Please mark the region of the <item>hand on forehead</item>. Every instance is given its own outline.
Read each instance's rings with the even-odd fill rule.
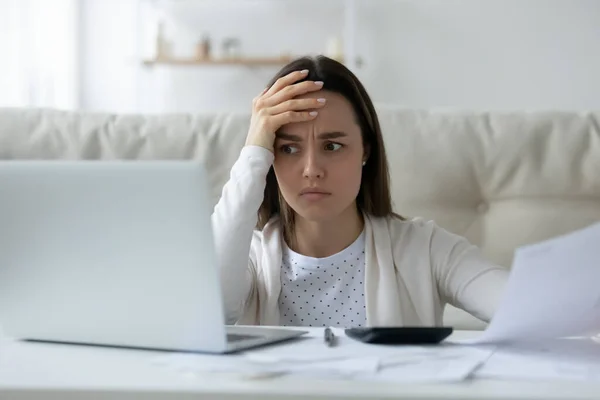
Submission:
[[[324,90],[306,94],[297,97],[298,99],[309,98],[324,98],[326,101],[325,106],[318,110],[318,115],[314,120],[288,124],[281,127],[280,131],[302,136],[307,136],[310,134],[316,134],[334,132],[342,132],[351,137],[356,136],[360,137],[360,128],[356,120],[354,112],[350,102],[341,95],[337,93]]]

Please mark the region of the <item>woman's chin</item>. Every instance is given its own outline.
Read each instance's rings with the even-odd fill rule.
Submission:
[[[298,217],[311,222],[319,222],[331,219],[332,211],[329,207],[325,207],[317,205],[312,205],[308,207],[300,207],[297,209],[295,211]]]
[[[296,214],[301,218],[307,221],[314,222],[327,222],[332,220],[338,217],[344,211],[336,207],[331,207],[331,206],[312,204],[314,205],[301,207],[295,210]]]

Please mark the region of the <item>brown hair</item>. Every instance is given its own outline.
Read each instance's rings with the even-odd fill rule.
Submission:
[[[356,201],[358,209],[366,214],[378,217],[386,217],[391,216],[402,219],[403,217],[393,212],[390,191],[388,165],[379,121],[373,104],[364,87],[355,75],[341,63],[324,56],[298,58],[286,65],[272,78],[267,87],[272,86],[276,80],[287,75],[293,71],[308,70],[310,74],[303,80],[324,81],[323,90],[338,93],[348,100],[352,106],[361,131],[363,142],[368,158],[364,167],[360,188]],[[279,214],[284,237],[288,244],[290,239],[294,237],[295,213],[285,201],[280,191],[273,168],[271,168],[267,175],[263,201],[258,211],[258,229],[262,229],[273,216]]]

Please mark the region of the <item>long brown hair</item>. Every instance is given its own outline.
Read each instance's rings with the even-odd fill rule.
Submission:
[[[393,212],[390,192],[388,163],[379,121],[374,106],[363,85],[353,73],[341,63],[324,56],[304,57],[295,60],[286,65],[272,78],[267,87],[272,86],[276,80],[287,75],[293,71],[308,70],[310,74],[303,80],[320,81],[324,82],[323,90],[334,92],[339,94],[349,101],[352,106],[362,134],[363,146],[368,154],[368,158],[364,167],[360,188],[356,200],[357,208],[364,213],[376,217],[387,217],[391,216],[402,219],[403,217]],[[257,228],[262,229],[271,218],[279,214],[284,238],[288,241],[294,237],[295,213],[284,199],[280,191],[273,168],[271,168],[267,175],[263,201],[258,211],[258,221]]]

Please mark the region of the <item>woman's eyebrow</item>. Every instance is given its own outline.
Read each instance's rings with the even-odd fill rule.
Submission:
[[[317,136],[321,139],[334,139],[342,137],[346,137],[347,135],[346,133],[338,131],[334,132],[328,132],[320,134]]]

